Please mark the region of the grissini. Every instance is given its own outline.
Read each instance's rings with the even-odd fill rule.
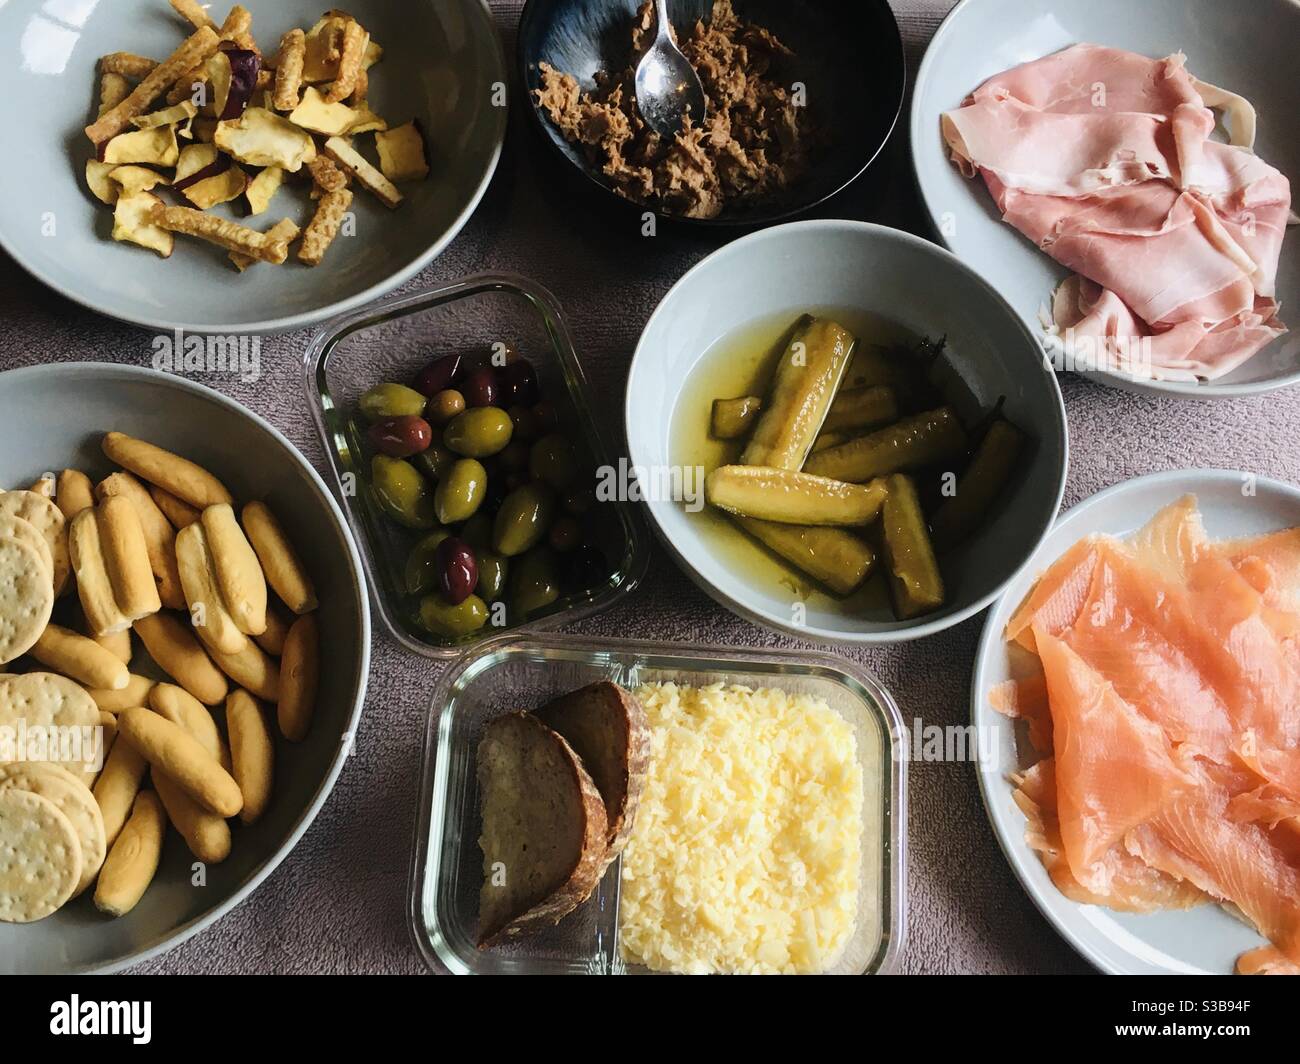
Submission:
[[[241,515],[244,528],[260,562],[267,581],[284,603],[295,613],[301,615],[317,608],[317,596],[310,577],[276,517],[265,503],[254,501],[244,506]]]
[[[101,443],[106,456],[138,477],[165,490],[191,506],[201,509],[217,503],[232,503],[232,497],[221,481],[199,465],[154,445],[118,432],[108,432]]]
[[[230,693],[226,703],[226,721],[230,739],[230,750],[234,776],[244,797],[244,806],[240,813],[240,820],[246,824],[252,824],[260,818],[268,805],[273,785],[274,765],[274,744],[262,708],[248,692],[238,689]]]
[[[229,688],[224,675],[214,664],[194,634],[192,628],[174,614],[160,612],[135,621],[134,629],[156,664],[199,702],[209,705],[218,705],[225,697]]]
[[[110,497],[103,500],[95,509],[104,560],[117,605],[121,612],[132,621],[156,612],[161,608],[161,601],[150,563],[143,528],[134,506],[124,497]]]
[[[136,797],[130,818],[112,845],[98,879],[94,896],[95,905],[101,911],[116,917],[123,916],[134,908],[150,885],[159,865],[166,822],[161,802],[153,791],[143,791]]]
[[[69,548],[80,601],[89,630],[98,637],[128,630],[132,621],[118,607],[104,557],[95,510],[91,508],[78,513],[72,522],[69,532]]]
[[[259,698],[272,703],[277,702],[280,696],[281,665],[264,652],[255,642],[249,641],[243,649],[234,654],[226,654],[209,647],[209,652],[214,662],[237,685],[246,689]]]
[[[54,670],[90,688],[104,688],[118,690],[126,687],[129,681],[129,669],[119,658],[93,640],[61,626],[49,624],[29,652],[36,660]]]
[[[213,650],[228,654],[236,653],[244,648],[248,641],[227,610],[219,588],[210,549],[202,522],[188,526],[177,534],[176,549],[182,585],[189,608],[193,627],[206,645]]]
[[[204,808],[223,817],[236,816],[242,808],[242,796],[235,780],[203,746],[200,742],[180,726],[148,709],[134,708],[124,711],[118,718],[119,746],[125,743],[133,747],[154,768],[162,771]]]
[[[279,727],[285,738],[293,742],[300,742],[307,736],[314,715],[319,681],[319,634],[314,614],[308,614],[299,618],[293,625],[288,634],[281,659],[277,713]]]
[[[255,636],[266,630],[267,584],[257,556],[236,519],[232,507],[225,503],[207,507],[202,513],[201,521],[213,562],[217,584],[227,609],[241,632]]]
[[[175,556],[175,530],[142,483],[129,473],[119,472],[106,477],[95,489],[100,500],[119,496],[128,500],[136,511],[143,531],[150,564],[156,583],[162,605],[170,609],[184,609],[185,603]]]
[[[230,754],[211,711],[182,688],[172,684],[160,683],[149,694],[148,705],[155,712],[186,730],[229,772],[230,766]]]
[[[55,501],[69,523],[81,511],[90,508],[94,505],[93,488],[89,477],[77,469],[65,469],[58,475]]]
[[[115,740],[112,749],[102,771],[93,788],[93,794],[100,808],[104,822],[107,844],[111,848],[126,822],[140,788],[147,766],[145,759],[129,744]]]

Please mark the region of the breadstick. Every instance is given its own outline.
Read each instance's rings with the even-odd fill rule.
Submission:
[[[264,502],[249,502],[242,510],[243,527],[257,555],[268,582],[286,605],[297,614],[303,614],[315,609],[318,603],[315,590],[311,580],[278,520]]]
[[[196,860],[214,864],[222,862],[229,856],[232,845],[231,833],[227,821],[222,817],[206,809],[196,801],[174,780],[164,772],[155,769],[152,774],[153,783],[165,809],[168,819],[185,841]]]
[[[230,754],[226,744],[222,738],[215,719],[209,709],[181,688],[170,684],[160,683],[149,693],[148,706],[155,712],[186,730],[228,771],[230,770]]]
[[[116,690],[95,688],[87,691],[101,711],[117,714],[126,709],[145,705],[150,692],[155,685],[155,681],[142,675],[131,674],[126,687]]]
[[[234,654],[224,654],[209,647],[209,652],[219,668],[239,686],[245,688],[257,697],[269,702],[278,701],[280,688],[280,666],[254,642],[250,640],[242,650]]]
[[[274,761],[274,745],[262,709],[249,693],[241,689],[237,689],[228,696],[226,703],[226,720],[229,733],[233,774],[244,798],[244,805],[239,817],[244,824],[252,824],[261,817],[269,801],[273,783]]]
[[[308,733],[314,713],[319,680],[319,638],[315,615],[308,614],[299,618],[292,626],[287,636],[281,660],[280,681],[280,694],[277,710],[279,727],[284,737],[294,742],[302,741]]]
[[[99,875],[93,901],[100,911],[119,917],[131,911],[140,900],[155,876],[160,860],[165,827],[165,820],[162,805],[157,795],[151,791],[142,791],[136,799],[130,819],[112,846]]]
[[[140,80],[147,76],[160,65],[155,60],[142,56],[126,52],[115,52],[100,57],[100,70],[105,73],[114,73],[133,79]]]
[[[134,628],[155,663],[200,703],[218,705],[226,695],[228,686],[222,673],[213,663],[195,636],[191,627],[174,615],[161,612],[135,621]]]
[[[180,530],[197,521],[200,516],[200,510],[186,503],[169,492],[154,485],[149,485],[149,491],[152,499],[176,530]]]
[[[258,558],[236,519],[232,508],[226,504],[217,504],[203,510],[201,521],[212,558],[217,584],[227,609],[240,631],[252,635],[262,634],[266,629],[267,585]]]
[[[83,473],[74,469],[65,469],[58,476],[55,499],[66,520],[70,522],[82,510],[94,507],[94,498],[91,480]]]
[[[98,636],[124,631],[130,627],[131,621],[118,607],[104,557],[95,510],[90,508],[82,511],[72,520],[69,532],[69,550],[79,598],[89,631]]]
[[[200,509],[219,502],[231,503],[232,497],[223,484],[209,472],[196,464],[152,444],[125,435],[119,432],[108,432],[102,442],[102,449],[107,457],[140,478],[169,492],[190,505]]]
[[[279,610],[270,606],[267,611],[267,626],[265,631],[255,637],[255,643],[267,654],[278,658],[282,654],[284,642],[289,626],[281,615]]]
[[[119,472],[111,475],[99,483],[95,491],[100,500],[119,496],[128,500],[135,510],[143,530],[151,569],[153,573],[162,605],[170,609],[184,609],[185,604],[175,557],[175,530],[142,483],[129,473]]]
[[[319,265],[328,249],[336,237],[353,199],[352,191],[345,188],[340,190],[327,192],[322,195],[312,219],[304,233],[298,252],[299,261],[309,266]]]
[[[112,713],[100,712],[100,726],[102,734],[102,761],[98,772],[93,779],[87,781],[88,785],[93,789],[98,778],[102,775],[103,769],[110,757],[116,736],[116,718]]]
[[[203,526],[201,522],[189,526],[178,533],[176,543],[177,556],[182,585],[189,608],[193,627],[209,649],[227,654],[238,653],[248,642],[248,638],[238,627],[226,608],[218,586],[210,549]]]
[[[101,812],[105,826],[107,845],[111,848],[127,820],[148,764],[130,744],[114,740],[111,752],[93,789],[93,793]]]
[[[160,597],[149,561],[149,555],[141,522],[132,503],[123,497],[108,497],[96,509],[102,549],[115,600],[122,613],[133,621],[158,611],[161,607]]]
[[[92,640],[69,629],[50,623],[29,652],[39,662],[87,687],[120,690],[128,686],[129,672],[126,664]]]
[[[118,718],[119,739],[134,747],[150,765],[166,774],[186,793],[206,809],[224,817],[236,816],[242,808],[242,798],[238,785],[201,743],[181,727],[148,709],[136,708],[124,711]]]
[[[286,33],[281,39],[276,71],[274,105],[277,110],[291,111],[297,107],[300,101],[300,92],[306,48],[306,39],[303,29],[295,28]]]

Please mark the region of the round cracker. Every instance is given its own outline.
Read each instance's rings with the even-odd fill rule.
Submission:
[[[52,574],[55,596],[61,594],[67,582],[71,567],[65,516],[54,501],[40,494],[30,491],[13,491],[0,495],[0,514],[7,514],[26,520],[42,535],[48,544],[52,560]]]
[[[48,569],[53,581],[53,559],[48,543],[34,525],[22,518],[0,512],[0,539],[17,539],[28,544],[40,554]]]
[[[30,649],[40,637],[50,619],[54,598],[49,573],[41,556],[34,548],[17,539],[0,540],[0,665],[12,661]]]
[[[21,719],[29,730],[33,727],[94,727],[100,724],[100,712],[92,697],[84,688],[63,676],[45,672],[0,676],[0,725],[15,726]]]
[[[70,819],[50,800],[34,793],[15,788],[0,791],[0,922],[27,923],[50,916],[69,900],[81,879],[83,862],[79,839]]]
[[[88,786],[62,765],[46,762],[0,765],[0,793],[10,788],[26,791],[50,800],[67,817],[75,830],[81,847],[83,862],[82,872],[72,897],[78,896],[93,883],[106,857],[107,845],[105,826],[98,804]]]

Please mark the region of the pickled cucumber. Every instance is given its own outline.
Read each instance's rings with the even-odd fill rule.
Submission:
[[[762,405],[761,397],[745,396],[731,399],[717,399],[713,400],[710,428],[710,434],[717,439],[735,439],[744,436],[755,424]]]
[[[885,495],[885,485],[880,479],[864,485],[851,484],[805,473],[759,466],[733,466],[722,466],[709,473],[705,481],[706,500],[711,504],[732,513],[780,523],[821,526],[860,526],[875,520],[879,514]]]
[[[951,407],[944,406],[902,420],[888,427],[811,455],[805,465],[804,472],[838,480],[859,483],[892,473],[911,471],[955,459],[966,451],[968,444],[966,433]]]
[[[853,335],[833,321],[805,316],[798,323],[777,367],[769,395],[764,399],[760,416],[741,458],[741,463],[794,470],[802,468],[847,370],[855,344]]]
[[[817,438],[810,453],[814,454],[832,447],[838,446],[852,438],[851,434],[844,432],[834,432],[822,431]]]
[[[739,526],[774,553],[837,595],[847,596],[860,587],[870,574],[875,562],[875,556],[867,541],[841,529],[784,524],[744,517],[734,517]]]
[[[900,620],[908,620],[941,607],[945,600],[944,585],[914,483],[909,476],[898,474],[886,478],[887,494],[882,512],[882,534],[895,613]]]
[[[990,425],[971,462],[958,481],[955,495],[945,500],[935,513],[932,521],[933,541],[936,550],[942,553],[960,544],[981,524],[993,503],[1010,479],[1025,442],[1025,435],[1010,422],[1000,419]]]
[[[823,425],[823,436],[826,432],[861,431],[889,424],[898,420],[899,412],[896,394],[893,387],[882,385],[841,391],[832,402]]]

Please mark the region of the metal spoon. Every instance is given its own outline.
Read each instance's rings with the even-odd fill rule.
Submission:
[[[663,137],[673,138],[682,128],[688,114],[694,125],[702,125],[706,110],[705,94],[699,78],[688,60],[672,40],[667,0],[656,0],[657,37],[638,65],[635,75],[636,100],[640,112],[652,129]]]

